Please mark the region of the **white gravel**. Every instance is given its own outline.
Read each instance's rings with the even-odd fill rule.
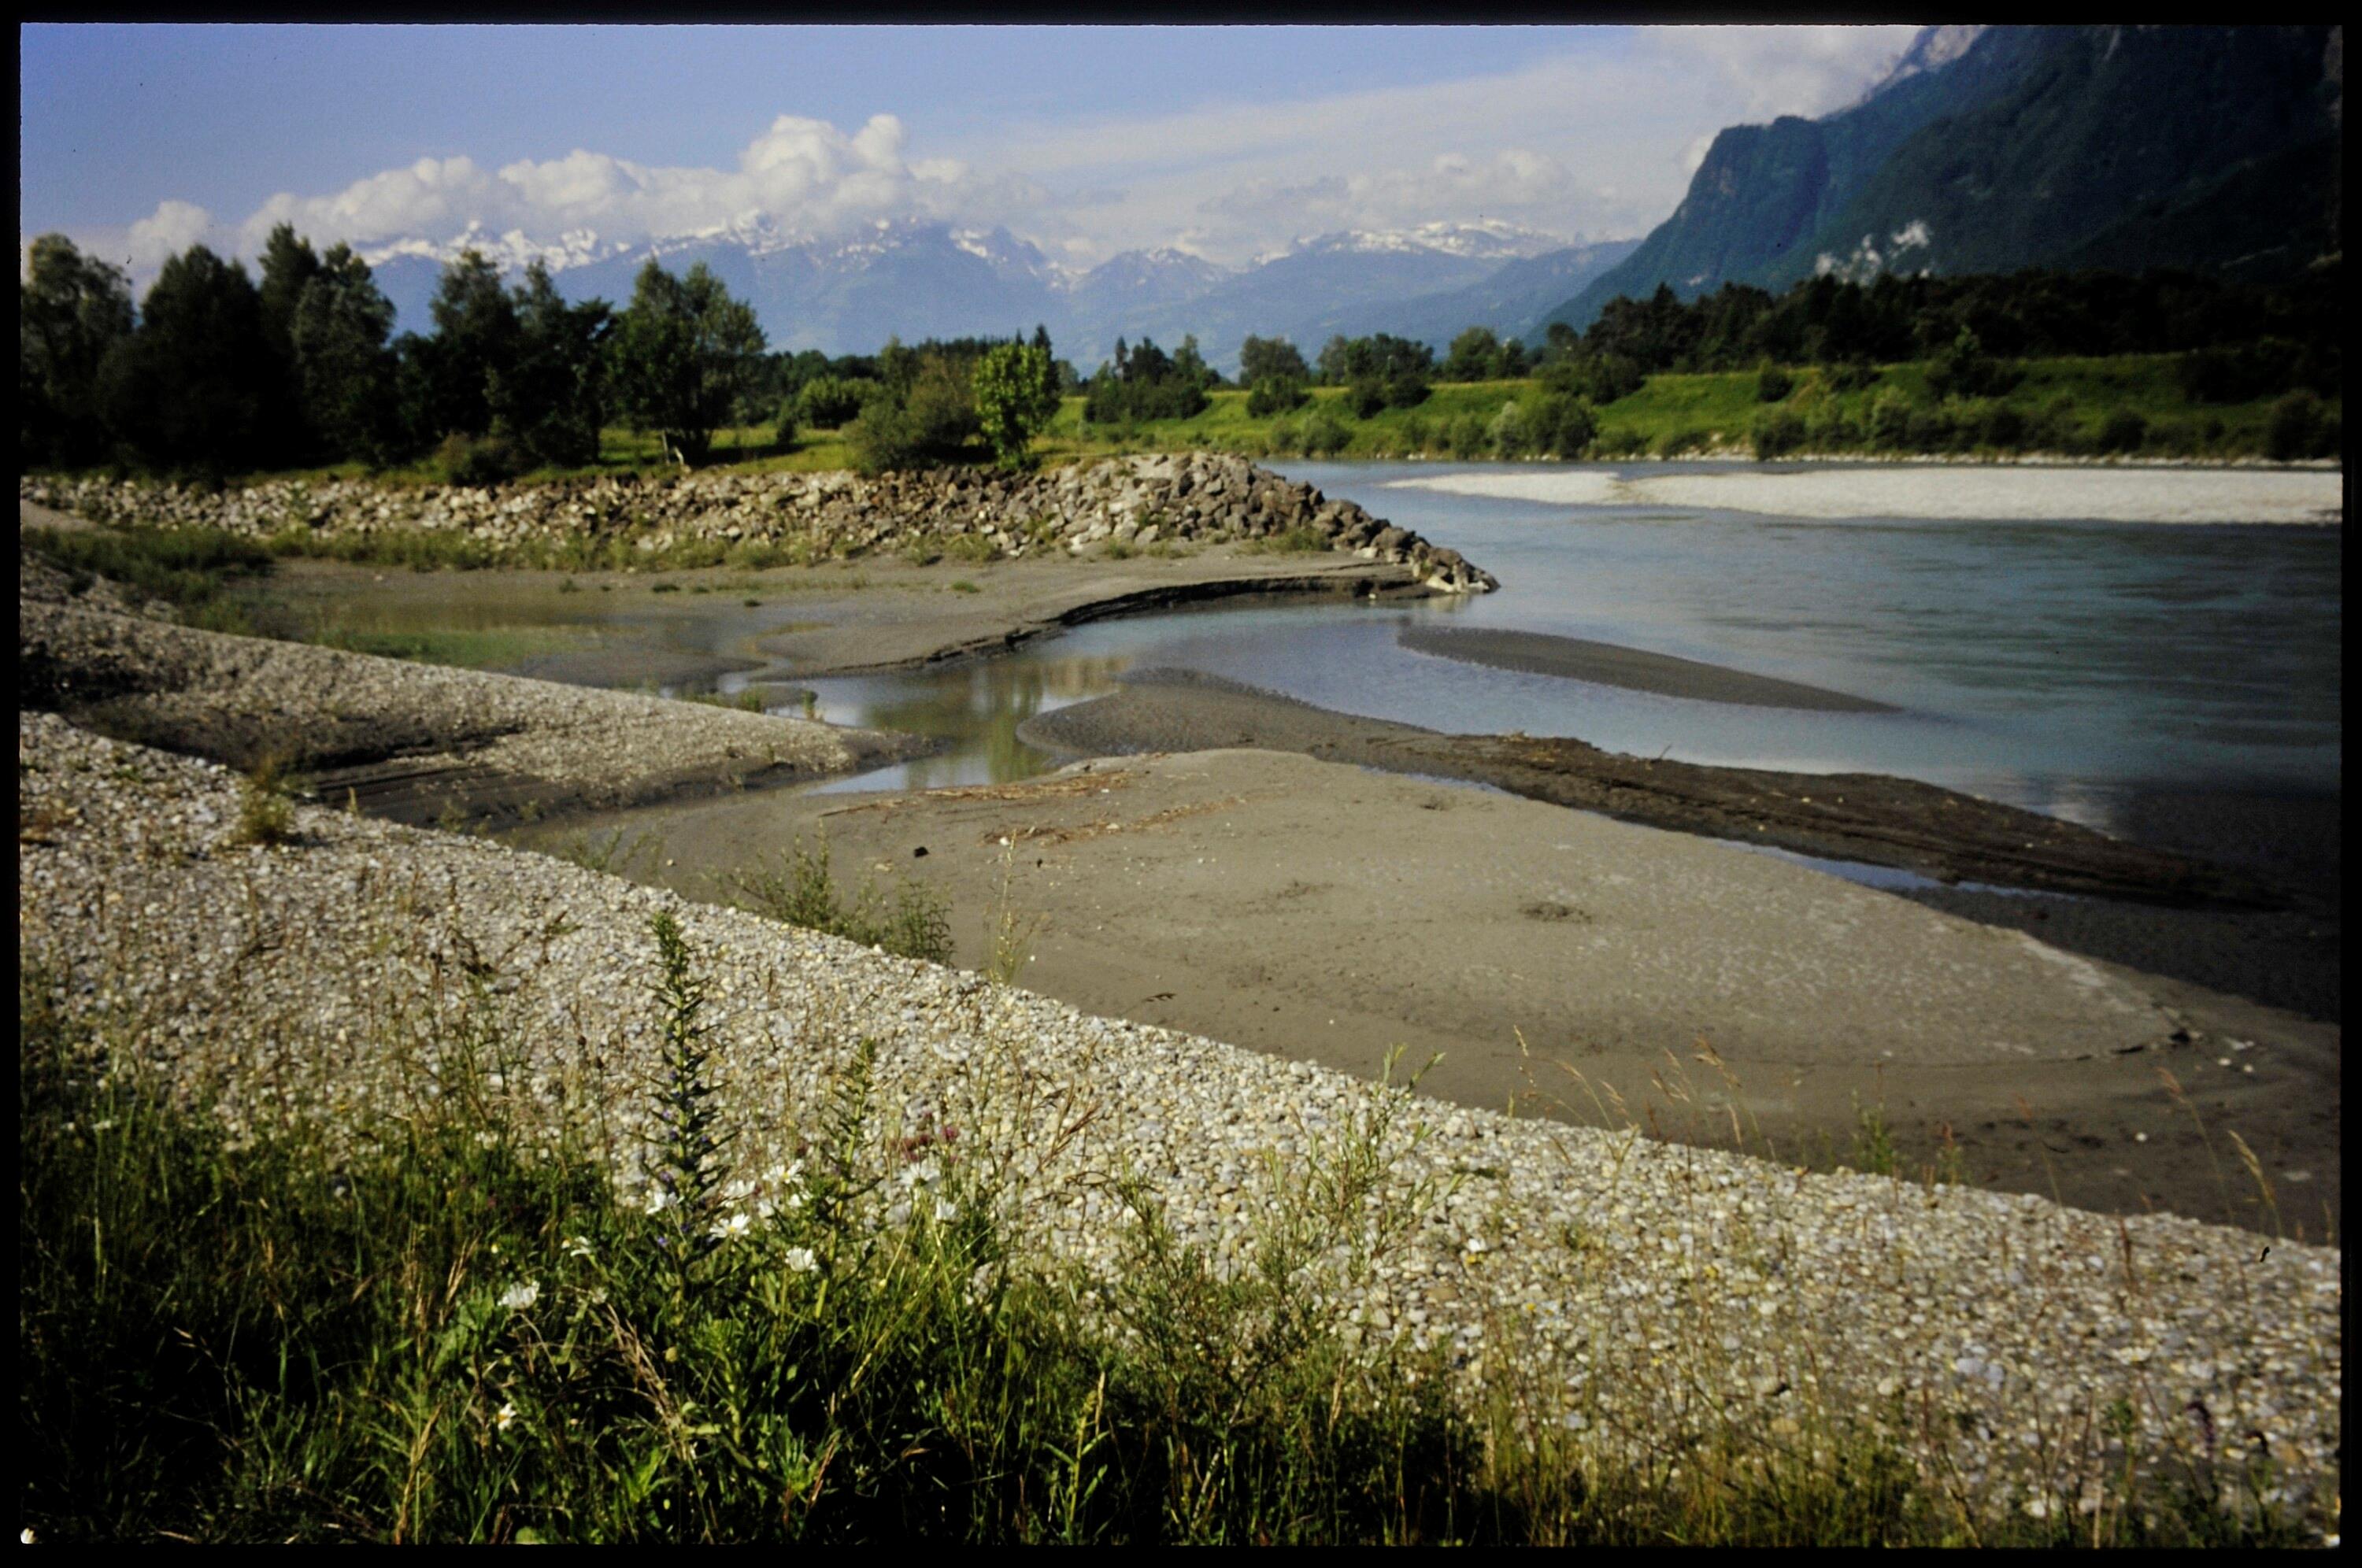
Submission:
[[[1940,520],[2335,524],[2343,520],[2343,474],[2339,470],[1937,464],[1933,465],[1805,466],[1788,469],[1630,475],[1609,468],[1557,468],[1528,473],[1471,472],[1393,480],[1391,487],[1582,506],[1605,505],[1723,510],[1814,519],[1877,517]]]
[[[238,781],[219,767],[99,738],[51,714],[20,714],[20,965],[67,1008],[183,1088],[215,1094],[232,1120],[391,1106],[418,1085],[434,1022],[477,1008],[500,1023],[506,1090],[530,1108],[569,1104],[630,1173],[638,1084],[654,1056],[652,914],[675,911],[706,976],[748,1202],[762,1202],[857,1037],[876,1041],[882,1102],[908,1124],[933,1115],[961,1127],[955,1164],[992,1172],[1021,1242],[1110,1271],[1124,1220],[1111,1181],[1128,1169],[1163,1196],[1181,1233],[1232,1264],[1278,1191],[1306,1191],[1306,1159],[1379,1095],[1360,1078],[1142,1025],[1093,1019],[1051,1000],[479,841],[304,807],[295,844],[267,849],[235,844]],[[1358,1333],[1445,1346],[1463,1379],[1499,1382],[1601,1448],[1628,1452],[1728,1425],[1746,1444],[1783,1442],[1824,1421],[1884,1431],[1945,1485],[1992,1509],[2088,1507],[2125,1469],[2103,1413],[2125,1401],[2142,1469],[2214,1452],[2227,1486],[2241,1457],[2268,1449],[2275,1487],[2333,1531],[2342,1411],[2342,1254],[2165,1215],[2119,1220],[2022,1197],[1793,1170],[1757,1160],[1417,1100],[1363,1214],[1408,1232],[1362,1286],[1336,1290]]]

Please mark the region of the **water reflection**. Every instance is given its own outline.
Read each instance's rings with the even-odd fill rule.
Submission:
[[[818,679],[803,683],[814,692],[817,715],[830,723],[918,734],[944,740],[947,748],[934,755],[822,786],[831,790],[900,789],[1007,782],[1032,777],[1056,766],[1056,756],[1020,741],[1017,730],[1032,716],[1115,690],[1120,674],[1135,661],[1131,653],[1066,655],[1028,653],[1008,657],[892,675]]]

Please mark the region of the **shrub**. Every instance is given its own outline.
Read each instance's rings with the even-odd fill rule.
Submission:
[[[1890,388],[1877,394],[1871,404],[1868,431],[1869,440],[1873,447],[1884,450],[1900,450],[1907,447],[1910,433],[1911,406],[1908,399],[1898,390]]]
[[[857,418],[867,404],[885,391],[877,382],[822,376],[805,383],[793,399],[794,410],[801,424],[817,428],[839,428]]]
[[[1346,395],[1346,403],[1357,418],[1366,420],[1385,409],[1387,401],[1385,385],[1376,377],[1363,377],[1352,381]]]
[[[1513,458],[1522,456],[1530,447],[1530,434],[1527,419],[1518,401],[1512,400],[1502,405],[1487,426],[1485,433],[1487,444],[1495,454],[1503,458]]]
[[[1351,441],[1351,432],[1333,412],[1325,406],[1313,409],[1304,419],[1301,435],[1302,449],[1308,455],[1317,457],[1329,456],[1342,451]]]
[[[1267,377],[1255,382],[1250,392],[1246,406],[1250,417],[1261,418],[1290,412],[1309,401],[1309,392],[1300,381],[1286,378]]]
[[[445,439],[436,451],[435,464],[447,484],[475,488],[488,488],[513,480],[524,471],[524,458],[513,443],[499,435],[473,437],[455,433]]]
[[[2025,443],[2028,422],[2021,411],[2006,403],[1995,403],[1987,410],[1982,420],[1981,437],[1986,445],[2000,450],[2014,450]]]
[[[275,757],[264,757],[241,782],[238,825],[234,841],[248,845],[275,845],[291,840],[293,831],[293,809],[281,761]]]
[[[1466,413],[1452,420],[1447,429],[1445,439],[1451,455],[1463,459],[1472,459],[1483,456],[1489,448],[1489,436],[1485,422],[1473,413]]]
[[[840,936],[908,958],[947,964],[954,954],[944,900],[921,883],[902,880],[889,901],[866,878],[848,904],[831,877],[828,847],[824,838],[808,850],[800,837],[773,867],[758,865],[728,877],[727,886],[745,900],[745,907],[785,922]]]
[[[1402,371],[1387,378],[1384,383],[1385,405],[1395,408],[1408,408],[1417,406],[1429,398],[1431,390],[1428,379],[1415,371]]]
[[[773,436],[774,447],[782,452],[792,447],[799,432],[799,427],[795,400],[790,399],[783,402],[776,415]]]
[[[1699,426],[1687,426],[1665,433],[1655,444],[1655,454],[1661,458],[1672,458],[1706,449],[1714,441],[1714,431]]]
[[[922,466],[929,456],[919,425],[906,408],[884,398],[871,403],[843,430],[856,470],[868,476]]]
[[[1794,379],[1789,371],[1776,365],[1767,362],[1759,369],[1757,392],[1759,401],[1765,403],[1776,403],[1785,400],[1794,389]]]
[[[2337,446],[2334,428],[2320,400],[2310,392],[2301,390],[2288,393],[2274,403],[2268,414],[2266,433],[2268,455],[2276,461],[2292,461],[2309,458],[2334,455]]]
[[[2118,409],[2111,412],[2103,420],[2097,436],[2097,450],[2109,454],[2125,454],[2136,451],[2142,446],[2147,432],[2147,422],[2138,412],[2128,409]]]
[[[1413,414],[1403,422],[1401,429],[1409,454],[1424,453],[1429,444],[1431,434],[1429,425],[1423,416]]]
[[[1795,450],[1804,445],[1806,430],[1804,419],[1791,409],[1774,408],[1758,412],[1751,427],[1751,442],[1755,456],[1761,460],[1774,459]]]
[[[1524,409],[1524,436],[1532,451],[1565,459],[1579,458],[1588,450],[1596,434],[1596,417],[1591,406],[1580,399],[1564,393],[1546,392],[1531,400]]]

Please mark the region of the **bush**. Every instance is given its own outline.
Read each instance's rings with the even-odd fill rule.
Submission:
[[[1765,403],[1776,403],[1785,400],[1794,389],[1794,379],[1789,371],[1778,366],[1766,362],[1758,371],[1757,400]]]
[[[2143,445],[2147,430],[2147,422],[2139,413],[2128,409],[2117,409],[2110,413],[2102,423],[2096,440],[2097,450],[2106,454],[2125,454],[2136,451]]]
[[[1588,450],[1596,434],[1596,417],[1590,405],[1579,399],[1561,392],[1545,392],[1531,400],[1524,411],[1524,437],[1532,451],[1564,459],[1579,458]]]
[[[1287,378],[1267,377],[1255,382],[1250,392],[1246,406],[1250,417],[1261,418],[1290,412],[1308,402],[1310,395],[1302,381]]]
[[[447,484],[475,488],[489,488],[513,480],[525,470],[523,454],[506,438],[497,435],[475,437],[455,433],[445,439],[436,451],[435,464]]]
[[[1350,383],[1346,396],[1346,403],[1357,418],[1366,420],[1380,413],[1386,405],[1385,386],[1375,377],[1363,377]]]
[[[1428,379],[1415,371],[1405,371],[1388,377],[1384,383],[1384,393],[1386,407],[1407,408],[1418,406],[1430,396],[1430,388]]]
[[[816,428],[840,428],[856,419],[871,401],[885,391],[877,382],[833,377],[820,377],[805,383],[794,396],[794,408],[801,425]]]
[[[2269,411],[2266,432],[2268,455],[2274,460],[2282,462],[2334,455],[2338,447],[2334,427],[2320,400],[2308,391],[2296,391],[2276,401]]]
[[[1429,425],[1423,416],[1413,414],[1402,423],[1401,430],[1408,454],[1418,454],[1425,451],[1430,439],[1431,433]]]
[[[2014,450],[2025,445],[2027,430],[2027,421],[2021,411],[2006,403],[1994,403],[1984,413],[1981,427],[1981,437],[1985,445],[2000,450]]]
[[[1503,404],[1486,428],[1485,435],[1487,444],[1494,454],[1505,459],[1520,457],[1529,449],[1531,437],[1528,421],[1518,403],[1513,400]]]
[[[1673,458],[1709,448],[1714,439],[1714,432],[1704,427],[1689,426],[1668,432],[1660,437],[1653,448],[1659,458]]]
[[[921,883],[901,880],[890,902],[866,878],[848,904],[831,877],[828,847],[824,839],[809,851],[799,838],[775,867],[759,865],[729,877],[727,885],[745,900],[745,907],[784,922],[836,935],[907,958],[948,964],[954,953],[944,900]]]
[[[1302,450],[1308,456],[1320,457],[1341,452],[1351,441],[1351,432],[1339,417],[1326,406],[1313,409],[1304,419],[1301,435]]]
[[[1877,394],[1871,404],[1868,431],[1869,440],[1875,448],[1885,450],[1902,450],[1907,447],[1910,432],[1911,406],[1908,399],[1898,390],[1890,388]]]
[[[843,432],[857,471],[867,476],[923,466],[929,455],[918,424],[907,409],[889,400],[879,399],[870,403]]]
[[[778,412],[774,425],[773,442],[776,449],[785,451],[793,446],[799,432],[796,400],[790,399],[783,402]]]
[[[1751,441],[1755,456],[1761,460],[1774,459],[1800,448],[1804,445],[1806,430],[1805,420],[1791,409],[1774,408],[1759,412],[1752,424]]]

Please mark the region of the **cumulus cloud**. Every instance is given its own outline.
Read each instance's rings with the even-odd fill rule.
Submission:
[[[202,207],[184,201],[171,199],[161,202],[151,215],[128,226],[125,251],[135,273],[144,275],[160,268],[164,260],[192,246],[205,241],[214,227],[212,215]]]
[[[344,240],[365,246],[484,232],[539,244],[587,230],[607,243],[630,243],[764,220],[794,236],[825,237],[872,220],[916,216],[955,218],[1016,212],[1043,200],[1042,189],[1021,177],[981,171],[958,158],[906,159],[907,129],[894,115],[877,115],[850,136],[824,120],[781,114],[741,151],[734,168],[659,167],[579,148],[556,160],[516,161],[489,171],[468,158],[429,159],[371,175],[327,195],[275,194],[245,222],[240,237],[249,250],[281,221],[323,242]]]

